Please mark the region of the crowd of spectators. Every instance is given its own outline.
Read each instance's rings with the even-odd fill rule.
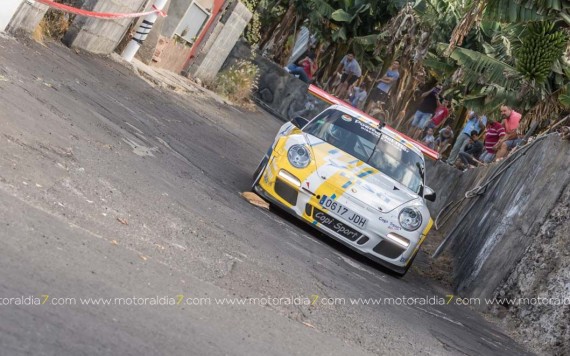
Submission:
[[[492,115],[480,114],[472,110],[468,112],[466,120],[456,137],[452,128],[448,123],[452,109],[450,99],[441,97],[442,85],[437,85],[421,94],[421,100],[414,114],[407,123],[407,132],[410,137],[439,152],[442,157],[446,157],[445,162],[460,169],[466,169],[504,159],[508,153],[523,142],[524,135],[519,128],[521,114],[507,105],[501,105],[500,110],[501,121],[494,119]],[[362,77],[362,70],[353,53],[349,52],[339,62],[335,72],[328,80],[326,87],[335,96],[346,99],[348,103],[356,108],[370,113],[378,111],[385,114],[382,109],[390,98],[400,76],[399,68],[400,64],[398,60],[393,61],[384,75],[373,82]],[[311,83],[317,68],[313,45],[300,60],[286,67],[288,71],[306,83]],[[373,90],[367,91],[371,84]]]

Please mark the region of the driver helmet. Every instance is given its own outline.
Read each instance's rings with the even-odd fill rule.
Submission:
[[[337,126],[333,124],[329,126],[328,131],[328,136],[329,140],[331,140],[335,142],[342,142],[347,136],[347,132],[338,126]]]

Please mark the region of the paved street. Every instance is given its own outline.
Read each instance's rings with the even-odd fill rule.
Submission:
[[[263,112],[252,113],[229,106],[207,93],[183,94],[153,87],[122,65],[101,57],[80,54],[56,44],[42,45],[0,37],[0,271],[0,298],[35,297],[44,305],[0,305],[0,355],[162,354],[167,355],[287,354],[311,355],[419,354],[434,355],[525,354],[524,350],[498,328],[467,307],[452,305],[351,305],[350,298],[445,297],[450,291],[426,278],[416,268],[402,280],[277,211],[268,211],[252,206],[239,195],[248,188],[252,172],[282,123]],[[176,305],[81,305],[82,298],[149,298],[153,297],[175,298]],[[236,305],[215,305],[214,298],[298,297],[312,298],[310,306],[275,303]],[[188,298],[202,298],[202,306],[177,303]],[[337,298],[337,305],[322,305],[324,298]]]

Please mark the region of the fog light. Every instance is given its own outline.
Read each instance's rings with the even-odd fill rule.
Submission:
[[[284,170],[280,170],[278,174],[278,176],[284,180],[285,181],[296,187],[300,187],[301,185],[301,183],[299,179],[298,179],[290,173]]]
[[[410,241],[407,239],[399,235],[393,233],[389,233],[387,236],[387,239],[405,248],[406,248],[410,245]]]

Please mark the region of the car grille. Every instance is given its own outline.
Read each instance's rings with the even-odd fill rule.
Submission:
[[[386,240],[382,240],[381,242],[376,245],[373,249],[373,251],[388,258],[389,258],[393,259],[401,255],[405,250],[405,249],[391,242]]]
[[[276,179],[275,186],[275,192],[282,198],[290,204],[292,205],[296,205],[297,201],[298,193],[298,191],[286,183],[279,179]]]

